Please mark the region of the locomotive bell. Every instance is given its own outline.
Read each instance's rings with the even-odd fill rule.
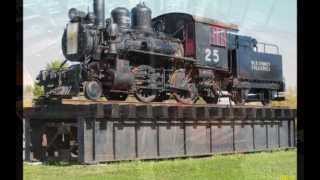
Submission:
[[[132,28],[135,29],[147,32],[151,32],[152,31],[151,20],[151,13],[152,15],[151,9],[147,7],[144,3],[140,3],[135,7],[133,8],[131,12],[132,14],[131,18],[132,22]]]

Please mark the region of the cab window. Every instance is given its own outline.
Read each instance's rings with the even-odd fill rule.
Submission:
[[[184,42],[185,56],[190,57],[196,56],[195,55],[195,40],[194,25],[193,23],[189,23],[188,25],[187,23],[184,33]]]
[[[225,29],[220,27],[214,26],[212,26],[211,29],[211,33],[210,44],[213,45],[222,47],[226,47],[227,44],[226,31]]]

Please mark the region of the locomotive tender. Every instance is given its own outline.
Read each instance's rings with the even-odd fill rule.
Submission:
[[[73,8],[69,10],[70,21],[66,26],[62,39],[62,51],[67,61],[78,62],[66,69],[62,69],[58,71],[48,70],[41,71],[38,77],[39,84],[44,86],[46,98],[70,98],[83,92],[87,99],[96,100],[103,96],[111,100],[123,100],[130,94],[134,94],[138,100],[143,102],[162,101],[173,95],[180,103],[193,104],[200,96],[208,103],[217,103],[220,97],[229,97],[237,104],[242,104],[251,101],[261,101],[265,106],[273,100],[283,100],[279,93],[284,91],[284,83],[282,69],[282,56],[278,53],[272,53],[260,50],[258,41],[251,37],[237,35],[238,27],[233,24],[227,24],[214,20],[183,13],[170,13],[161,15],[152,19],[151,11],[144,3],[140,3],[130,11],[126,8],[120,7],[113,9],[110,18],[105,19],[105,0],[94,0],[93,5],[95,11],[86,13]],[[272,46],[278,51],[278,46],[263,44],[264,48]]]

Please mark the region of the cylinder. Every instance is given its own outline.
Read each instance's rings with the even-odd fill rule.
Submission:
[[[144,3],[140,3],[135,7],[133,8],[131,12],[132,14],[131,20],[132,22],[132,28],[135,29],[143,31],[151,32],[152,31],[151,20],[151,9],[147,7]]]
[[[94,13],[96,17],[95,24],[97,27],[98,28],[100,29],[105,27],[105,0],[94,0],[93,5],[94,9]]]
[[[132,73],[130,72],[122,72],[111,69],[106,72],[105,77],[106,77],[103,82],[104,87],[114,90],[122,90],[126,91],[130,89],[133,84],[134,80],[134,77]]]

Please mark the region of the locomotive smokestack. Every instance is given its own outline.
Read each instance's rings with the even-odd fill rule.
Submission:
[[[96,15],[95,25],[100,29],[105,27],[105,0],[94,0],[93,5],[94,11],[95,17]]]

